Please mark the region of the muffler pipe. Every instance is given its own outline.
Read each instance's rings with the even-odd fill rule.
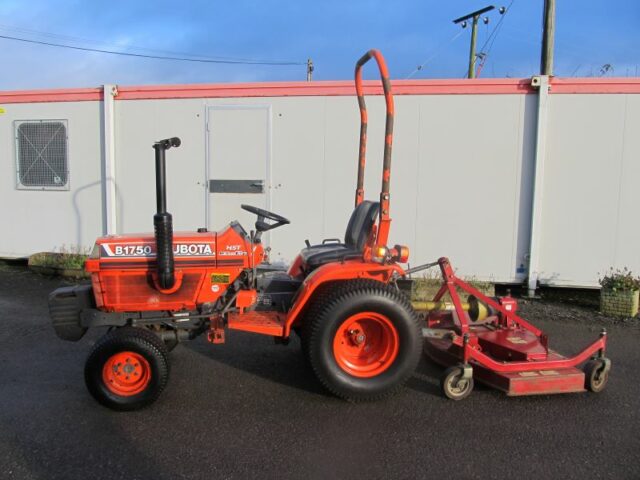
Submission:
[[[161,289],[169,289],[173,287],[175,283],[175,275],[173,249],[173,235],[172,218],[171,214],[166,211],[166,169],[165,152],[172,147],[179,147],[181,143],[180,138],[174,137],[172,138],[163,140],[156,142],[153,146],[155,153],[156,187],[157,212],[154,216],[154,224],[156,247],[156,260],[157,266],[158,284]]]

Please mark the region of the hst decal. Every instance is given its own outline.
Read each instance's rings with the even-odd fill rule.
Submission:
[[[102,249],[101,256],[106,257],[131,258],[156,258],[156,249],[155,244],[101,244]],[[173,247],[174,256],[179,257],[215,257],[215,244],[203,243],[175,243]]]
[[[219,251],[218,254],[220,256],[245,256],[247,253],[244,251]]]
[[[245,250],[244,252],[241,245],[227,245],[224,250],[220,250],[218,253],[219,256],[244,256],[247,254]]]

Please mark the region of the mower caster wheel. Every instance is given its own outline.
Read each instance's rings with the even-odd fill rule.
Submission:
[[[585,388],[590,391],[596,393],[603,391],[607,383],[610,366],[610,360],[606,359],[596,359],[588,361],[583,368],[585,375]]]
[[[472,377],[467,379],[463,378],[464,371],[463,367],[457,366],[453,366],[446,369],[443,373],[440,380],[440,386],[444,396],[455,401],[463,400],[470,395],[474,387],[474,382]]]
[[[168,353],[164,343],[157,335],[143,328],[123,327],[110,331],[97,341],[85,364],[85,383],[91,395],[101,404],[111,409],[121,411],[137,410],[154,402],[164,389],[168,381],[169,373]]]

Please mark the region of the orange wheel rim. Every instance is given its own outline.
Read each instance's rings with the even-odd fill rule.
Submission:
[[[147,360],[141,355],[137,353],[129,351],[125,351],[114,354],[105,362],[102,374],[104,383],[110,392],[120,396],[132,396],[141,393],[147,386],[151,378],[151,369]]]
[[[364,378],[377,376],[387,370],[393,363],[398,355],[399,347],[399,339],[397,331],[392,322],[385,316],[375,312],[361,312],[346,319],[339,327],[335,335],[333,345],[334,357],[341,369],[353,376]]]

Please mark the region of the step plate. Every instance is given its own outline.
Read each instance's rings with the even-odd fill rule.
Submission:
[[[229,313],[228,318],[228,329],[239,330],[274,336],[282,336],[284,331],[284,324],[285,316],[277,312],[252,311],[241,314],[239,313]]]

